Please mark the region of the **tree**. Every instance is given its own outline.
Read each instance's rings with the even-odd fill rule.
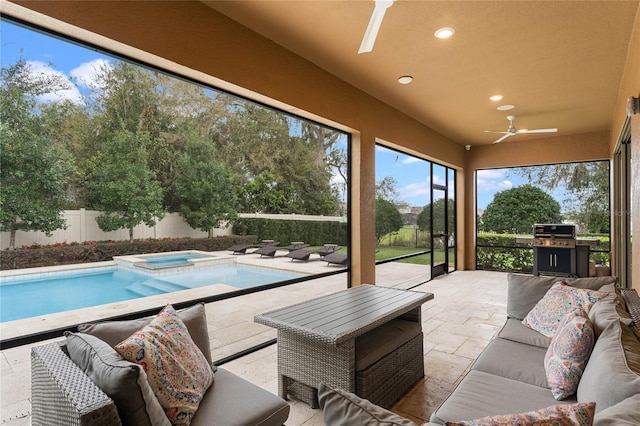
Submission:
[[[484,231],[502,233],[531,233],[533,224],[538,223],[560,223],[562,219],[560,212],[560,204],[544,191],[531,185],[524,185],[500,192],[495,195],[493,200],[489,203],[483,215]]]
[[[196,137],[190,136],[185,150],[177,164],[178,172],[175,184],[175,188],[180,204],[179,209],[187,223],[194,229],[200,229],[208,233],[211,239],[213,229],[220,227],[222,222],[233,222],[238,218],[233,180],[232,175],[228,168],[216,159],[215,149],[211,144]]]
[[[609,232],[610,225],[609,178],[609,163],[605,161],[598,161],[594,162],[566,163],[514,169],[515,173],[526,178],[541,188],[552,191],[561,185],[565,186],[569,196],[564,202],[566,210],[572,212],[572,216],[582,227],[593,233],[604,233]]]
[[[68,88],[65,82],[56,75],[33,74],[27,61],[21,59],[14,64],[0,71],[1,82],[0,95],[0,206],[0,230],[10,232],[10,248],[15,248],[15,239],[16,231],[41,231],[48,235],[53,231],[65,227],[65,222],[61,215],[66,198],[67,174],[72,170],[72,165],[65,150],[53,141],[47,129],[56,125],[46,122],[50,115],[41,113],[46,106],[38,103],[37,97]]]
[[[96,219],[99,227],[104,231],[112,231],[124,228],[129,230],[129,238],[133,241],[133,228],[140,223],[144,223],[148,226],[154,226],[158,217],[163,217],[162,202],[162,191],[158,182],[154,180],[154,175],[147,166],[147,156],[143,147],[150,137],[145,133],[134,133],[128,130],[123,129],[115,132],[114,137],[105,143],[102,150],[93,160],[93,168],[88,177],[88,185],[92,207],[103,212]]]
[[[433,229],[433,233],[438,234],[444,233],[445,216],[444,218],[445,210],[445,198],[440,198],[433,203],[434,214]],[[431,232],[431,225],[430,221],[431,217],[431,204],[427,204],[419,214],[418,213],[417,222],[418,228],[423,231],[427,231]],[[448,217],[447,216],[448,226],[447,233],[452,234],[455,230],[454,211],[455,207],[455,203],[453,199],[447,199],[446,201]]]
[[[382,237],[390,233],[399,231],[403,224],[401,215],[395,205],[389,201],[382,198],[376,198],[376,235],[377,241],[379,244]]]

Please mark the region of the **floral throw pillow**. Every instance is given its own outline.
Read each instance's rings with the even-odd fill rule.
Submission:
[[[560,324],[545,355],[544,362],[547,380],[555,399],[562,400],[576,392],[581,377],[595,343],[595,335],[594,328],[588,317],[587,313],[581,308],[577,309],[567,314]]]
[[[150,385],[170,421],[174,425],[189,425],[206,391],[214,381],[213,370],[202,353],[192,340],[186,327],[180,319],[171,305],[167,305],[152,322],[115,346],[115,350],[127,360],[141,365],[145,371]]]
[[[517,414],[490,416],[468,421],[450,422],[446,422],[445,425],[450,426],[511,426],[515,425],[538,426],[591,426],[593,422],[596,402],[588,402],[586,403],[580,403],[561,405],[555,405],[540,410]]]
[[[551,287],[544,296],[534,307],[524,319],[522,323],[526,326],[539,332],[549,338],[553,338],[560,323],[566,314],[578,307],[582,307],[583,310],[588,313],[592,306],[610,293],[593,290],[574,288],[562,282],[558,282]]]

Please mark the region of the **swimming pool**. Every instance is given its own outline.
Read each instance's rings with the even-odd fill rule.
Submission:
[[[0,278],[0,322],[10,321],[144,297],[216,284],[225,284],[241,289],[297,278],[306,274],[267,268],[230,264],[186,272],[170,273],[158,277],[115,266],[50,273],[45,276],[28,276]]]

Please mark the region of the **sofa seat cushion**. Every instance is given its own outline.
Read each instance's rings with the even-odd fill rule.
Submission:
[[[546,348],[550,345],[551,339],[536,331],[526,326],[519,320],[509,317],[498,335],[499,338],[510,340],[516,342],[539,347]]]
[[[422,332],[421,325],[419,322],[410,321],[399,319],[394,319],[375,329],[368,332],[356,339],[356,371],[362,371],[412,339]]]
[[[218,368],[215,377],[215,381],[204,396],[191,422],[191,426],[282,426],[289,416],[290,406],[286,401],[274,394],[245,380],[223,368]]]
[[[635,394],[640,393],[640,341],[632,329],[618,320],[610,323],[597,340],[578,386],[577,396],[579,401],[597,401],[596,412],[598,413],[618,403]]]
[[[551,398],[544,364],[544,360],[547,349],[540,347],[519,343],[513,341],[500,338],[496,338],[490,342],[472,366],[472,370],[480,371],[547,389]]]
[[[554,399],[549,389],[537,386],[477,370],[472,370],[464,378],[449,397],[433,414],[431,418],[432,422],[442,424],[448,421],[457,421],[473,419],[496,415],[514,413],[522,413],[537,410],[543,407],[547,407],[564,403],[575,403],[576,401],[573,396],[559,402]]]

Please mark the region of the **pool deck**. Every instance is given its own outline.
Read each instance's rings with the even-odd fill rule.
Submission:
[[[498,331],[506,316],[506,274],[482,271],[461,271],[435,279],[414,289],[434,293],[435,299],[423,305],[422,312],[426,377],[393,407],[394,411],[411,419],[419,424],[425,422],[432,411],[451,391],[483,348]],[[275,330],[255,323],[252,318],[257,314],[340,290],[346,288],[347,274],[339,274],[292,285],[254,293],[205,305],[213,359],[220,359],[246,348],[274,338],[276,334]],[[17,426],[30,424],[30,348],[46,342],[0,351],[0,406],[2,424]],[[202,295],[207,296],[216,291],[230,291],[206,287],[199,289],[159,296],[118,304],[86,309],[39,319],[21,320],[20,327],[14,326],[15,332],[22,330],[31,333],[36,329],[57,328],[63,324],[94,320],[147,307],[151,308],[192,298],[193,294],[180,294],[195,291],[203,291]],[[272,392],[277,393],[276,344],[225,364],[225,368]],[[248,254],[235,256],[239,263],[257,266],[267,266],[302,272],[324,272],[342,268],[317,260],[298,262],[279,256],[268,258]],[[401,287],[428,272],[428,267],[394,262],[377,266],[376,281],[380,285]],[[286,425],[315,426],[324,424],[320,410],[313,410],[301,402],[290,399],[291,413]],[[2,328],[2,339],[6,337]]]

